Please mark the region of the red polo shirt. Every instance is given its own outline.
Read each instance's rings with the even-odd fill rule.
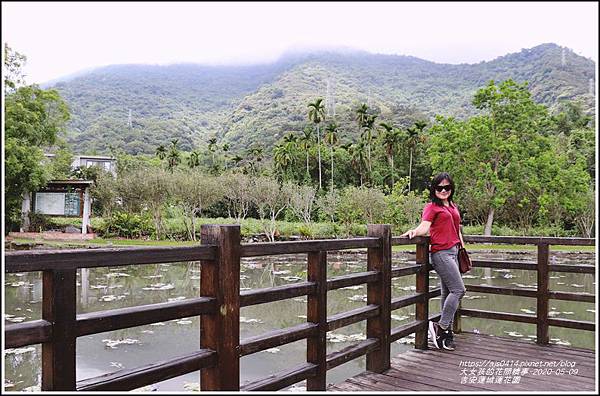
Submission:
[[[424,207],[423,211],[422,220],[431,222],[430,233],[430,250],[432,253],[437,251],[449,249],[460,243],[458,232],[461,220],[459,211],[455,203],[450,206],[439,206],[431,202]]]

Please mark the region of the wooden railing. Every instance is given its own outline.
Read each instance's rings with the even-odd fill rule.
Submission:
[[[381,372],[390,367],[390,343],[415,332],[415,348],[427,349],[427,322],[440,316],[430,316],[428,310],[429,300],[440,295],[440,288],[429,290],[428,238],[420,237],[411,239],[392,236],[390,225],[369,224],[367,238],[247,244],[241,244],[239,225],[202,225],[201,245],[196,247],[81,249],[75,250],[6,252],[5,257],[5,272],[43,271],[43,298],[42,319],[5,326],[5,345],[8,349],[42,342],[42,390],[80,390],[91,391],[130,390],[200,370],[201,390],[240,390],[239,363],[240,357],[299,340],[307,339],[306,363],[243,386],[241,390],[278,390],[306,379],[309,391],[326,389],[326,371],[366,354],[367,370]],[[200,296],[192,299],[82,314],[76,314],[76,268],[102,267],[200,260],[201,264]],[[128,369],[76,382],[75,349],[76,337],[197,315],[201,316],[200,349],[186,355],[132,369]],[[538,323],[538,343],[548,343],[548,325],[594,330],[594,323],[548,318],[548,298],[593,302],[594,295],[548,291],[548,271],[594,272],[594,266],[548,265],[548,248],[549,244],[594,245],[594,239],[554,238],[467,237],[466,242],[538,244],[538,263],[475,261],[474,266],[481,266],[538,270],[538,290],[520,290],[486,286],[466,286],[469,291],[520,295],[538,298],[538,317],[532,316],[461,309],[460,315]],[[308,260],[307,282],[239,292],[241,257],[289,254],[306,252]],[[239,336],[240,308],[292,298],[307,295],[307,323],[240,340]],[[327,252],[367,247],[367,271],[327,279]],[[367,283],[367,306],[327,317],[327,291]],[[339,351],[326,354],[326,332],[366,320],[366,339]],[[416,245],[415,264],[401,267],[392,267],[392,245]],[[391,298],[391,278],[416,275],[416,294]],[[415,321],[391,329],[391,311],[415,304]]]

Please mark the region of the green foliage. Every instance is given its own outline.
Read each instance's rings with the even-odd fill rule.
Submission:
[[[5,133],[4,137],[5,153],[5,230],[9,231],[17,226],[20,221],[20,207],[22,194],[28,191],[34,191],[43,186],[51,175],[43,164],[43,149],[55,143],[58,135],[69,118],[69,112],[66,104],[61,98],[56,90],[42,90],[36,85],[16,87],[18,82],[8,75],[5,79]],[[25,58],[17,53],[12,53],[9,47],[5,46],[5,67],[18,75]]]
[[[386,207],[386,221],[393,225],[410,227],[415,227],[420,223],[422,211],[426,201],[422,196],[413,191],[408,192],[408,177],[403,177],[401,180],[395,183],[391,193],[385,197]]]
[[[125,212],[115,212],[106,222],[103,231],[105,236],[113,236],[129,238],[142,238],[150,235],[154,233],[155,229],[152,222],[152,218],[148,212],[141,214]]]

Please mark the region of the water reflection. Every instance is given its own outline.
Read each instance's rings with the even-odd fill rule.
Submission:
[[[78,313],[83,313],[191,298],[199,295],[200,279],[200,262],[179,263],[84,269],[78,271]],[[132,368],[186,354],[198,349],[200,329],[198,316],[82,337],[77,340],[77,380],[84,379],[126,368]],[[306,277],[307,260],[305,254],[242,259],[240,287],[245,290],[276,286],[304,281]],[[306,296],[241,308],[240,339],[306,322]],[[41,318],[41,272],[8,274],[5,278],[5,323],[28,321]],[[306,361],[306,341],[303,340],[244,357],[240,361],[241,383],[253,381]],[[40,385],[41,346],[37,345],[11,351],[5,358],[5,390],[23,390]],[[535,314],[536,302],[532,298],[467,292],[462,307],[504,312]],[[524,288],[535,287],[537,276],[532,271],[474,268],[465,278],[465,283]],[[535,325],[474,318],[462,318],[463,330],[534,340]],[[366,285],[360,285],[328,292],[328,316],[366,305]],[[328,252],[328,278],[366,270],[366,251]],[[593,274],[550,273],[550,290],[594,293],[595,283]],[[550,300],[550,316],[558,318],[591,321],[595,318],[594,304]],[[328,338],[327,353],[337,351],[364,337],[367,325],[363,322],[335,330]],[[550,327],[551,342],[594,349],[594,332]],[[195,372],[153,385],[149,389],[176,391],[196,389],[199,381],[199,373]],[[327,383],[335,383],[365,370],[365,358],[361,357],[332,370],[327,373]],[[556,264],[594,264],[594,253],[552,253]],[[535,261],[535,253],[475,253],[474,259]],[[394,279],[392,283],[392,298],[415,293],[415,276]],[[392,328],[414,320],[414,305],[392,311]],[[414,347],[412,336],[392,344],[392,356]],[[393,255],[394,265],[401,266],[415,261],[414,252],[400,252]],[[430,301],[430,313],[439,312],[439,298]],[[438,277],[433,271],[430,275],[430,288],[438,287]]]

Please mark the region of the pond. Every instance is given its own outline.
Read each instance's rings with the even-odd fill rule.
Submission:
[[[191,298],[199,295],[200,277],[200,262],[175,263],[77,270],[77,313],[83,313]],[[77,341],[77,381],[123,369],[128,369],[186,354],[199,349],[200,317],[193,317],[81,337]],[[273,257],[242,258],[240,288],[246,290],[276,286],[306,280],[307,254],[295,254]],[[305,297],[241,308],[240,339],[306,322],[307,301]],[[9,274],[5,275],[5,324],[41,319],[42,272]],[[243,384],[306,362],[306,339],[240,358],[240,377]],[[41,382],[41,344],[5,351],[5,391],[38,390]],[[535,298],[467,292],[462,307],[504,312],[534,314],[536,310]],[[513,287],[536,287],[536,273],[532,271],[476,268],[464,276],[466,284],[479,284]],[[535,341],[536,325],[475,318],[462,317],[463,330]],[[328,252],[328,277],[366,271],[366,250]],[[328,292],[328,316],[366,305],[366,285],[360,285]],[[594,274],[550,273],[550,290],[595,293]],[[595,305],[590,303],[550,300],[550,317],[589,321],[595,321]],[[365,339],[366,321],[329,332],[327,339],[327,354]],[[550,342],[593,349],[595,345],[595,332],[550,327]],[[175,391],[196,390],[199,386],[199,371],[148,386],[142,390]],[[365,370],[364,356],[327,372],[327,383],[336,383]],[[595,264],[595,252],[551,252],[551,262],[558,264]],[[477,259],[535,261],[535,252],[519,252],[473,251],[472,258]],[[415,275],[393,279],[392,298],[415,293]],[[392,328],[414,320],[414,305],[392,312]],[[391,356],[394,356],[414,347],[414,334],[392,344]],[[415,251],[393,253],[393,266],[407,265],[415,260]],[[430,301],[430,315],[439,311],[439,297]],[[430,275],[430,288],[438,287],[438,279],[433,270]],[[303,390],[304,383],[300,383],[287,389]]]

